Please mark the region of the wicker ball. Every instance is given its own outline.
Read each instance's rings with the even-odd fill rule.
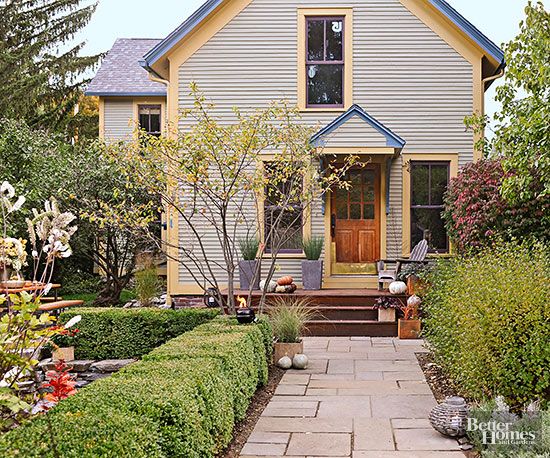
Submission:
[[[431,424],[435,430],[446,436],[453,437],[463,437],[466,433],[466,427],[469,410],[465,401],[462,397],[454,396],[447,397],[445,401],[434,408],[431,412],[429,418]]]

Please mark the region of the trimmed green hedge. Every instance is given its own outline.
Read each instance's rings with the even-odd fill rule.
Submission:
[[[161,309],[79,308],[63,313],[59,319],[63,324],[76,315],[81,315],[82,319],[76,326],[80,331],[75,340],[75,358],[80,359],[118,359],[139,358],[165,342],[186,332],[214,318],[220,312],[210,309],[165,310]]]
[[[221,317],[202,325],[154,350],[141,361],[126,367],[109,378],[95,382],[61,403],[45,416],[40,417],[0,437],[0,457],[51,458],[55,457],[47,426],[49,419],[59,455],[65,458],[88,457],[140,457],[187,458],[212,457],[221,452],[230,442],[235,421],[243,418],[257,387],[267,381],[267,362],[272,340],[270,324],[262,319],[257,325],[237,325],[234,320]]]

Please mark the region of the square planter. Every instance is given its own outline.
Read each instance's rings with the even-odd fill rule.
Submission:
[[[243,260],[239,262],[239,271],[240,289],[246,290],[250,290],[251,283],[253,290],[259,290],[260,274],[254,279],[258,266],[259,260]]]
[[[396,310],[393,308],[383,309],[385,308],[379,308],[378,311],[378,321],[383,322],[395,322],[396,318]]]
[[[302,282],[304,290],[320,290],[322,285],[323,267],[323,261],[319,260],[303,260],[302,263]]]
[[[421,320],[404,320],[400,319],[398,322],[398,335],[400,339],[418,339],[420,335],[421,327]]]
[[[280,343],[278,342],[274,344],[274,348],[273,361],[276,364],[282,357],[287,356],[291,359],[297,354],[303,354],[303,341],[301,341],[297,343]]]
[[[56,362],[60,360],[68,361],[72,361],[75,359],[74,356],[74,346],[70,347],[67,347],[59,348],[53,351],[52,354],[52,358],[54,362]]]

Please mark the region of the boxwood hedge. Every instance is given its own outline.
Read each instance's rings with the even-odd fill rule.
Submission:
[[[171,339],[184,333],[212,319],[218,314],[218,310],[198,309],[172,310],[154,309],[87,308],[79,308],[63,313],[59,319],[63,324],[76,315],[81,315],[82,319],[77,326],[80,331],[75,340],[75,358],[80,359],[117,359],[138,358]]]
[[[189,458],[212,457],[221,452],[231,440],[235,420],[243,418],[256,388],[267,380],[267,362],[272,338],[269,323],[263,320],[253,325],[237,325],[234,320],[220,317],[168,342],[147,355],[140,361],[123,369],[109,378],[95,382],[61,403],[50,412],[0,437],[0,456],[33,458],[44,457],[133,457],[183,457]]]

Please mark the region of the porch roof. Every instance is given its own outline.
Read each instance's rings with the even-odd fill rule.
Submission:
[[[354,117],[357,117],[365,122],[369,126],[385,137],[387,147],[401,150],[407,142],[366,112],[361,106],[354,104],[350,109],[338,117],[329,124],[320,130],[310,139],[313,146],[325,146],[328,136]],[[359,146],[369,146],[367,145],[356,145]]]

